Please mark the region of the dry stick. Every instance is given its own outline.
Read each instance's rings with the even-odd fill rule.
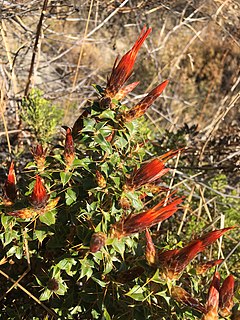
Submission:
[[[12,60],[10,52],[11,52],[7,39],[7,34],[6,36],[7,29],[4,21],[2,19],[2,24],[1,33],[7,56],[10,69],[11,73],[12,80],[13,86],[13,91],[15,95],[17,94],[18,90],[16,75],[14,69],[13,60]]]
[[[188,202],[185,208],[182,218],[177,234],[178,235],[180,235],[183,225],[184,224],[187,213],[188,212],[190,207],[189,204],[191,202],[192,198],[196,185],[195,184],[192,188],[188,198]]]
[[[27,263],[28,265],[26,270],[25,271],[13,285],[0,297],[0,301],[16,286],[17,286],[18,283],[30,272],[31,268],[29,252],[28,247],[28,243],[26,238],[23,233],[24,239],[24,243],[26,254],[27,259]]]
[[[219,265],[218,269],[220,269],[225,262],[226,264],[226,262],[230,257],[236,250],[240,245],[240,240],[236,245],[230,252],[226,257],[224,261]]]
[[[213,125],[213,127],[208,136],[201,150],[199,157],[200,161],[202,160],[203,154],[210,139],[214,131],[217,130],[218,127],[220,122],[224,119],[228,112],[234,107],[236,102],[237,102],[240,97],[240,93],[238,93],[232,100],[229,105],[226,109],[225,111],[224,111],[218,116]]]
[[[12,282],[24,292],[28,295],[35,301],[40,305],[52,316],[56,319],[58,319],[59,318],[57,314],[52,310],[45,305],[38,299],[26,289],[20,284],[18,283],[4,272],[1,269],[0,271],[0,275],[1,273],[4,277]]]
[[[173,185],[176,172],[176,167],[177,169],[178,163],[180,158],[181,150],[179,150],[178,153],[175,165],[173,171],[171,180],[169,185],[169,189],[166,195],[166,196],[163,206],[166,206],[167,204],[168,199],[171,192],[172,187]],[[158,223],[157,231],[159,231],[161,225],[161,221],[160,223]]]
[[[11,154],[11,147],[8,131],[7,124],[4,114],[4,109],[3,111],[4,102],[3,91],[0,87],[0,104],[1,116],[3,121],[4,127],[5,132],[8,146],[9,153]]]
[[[38,45],[39,39],[41,32],[42,25],[44,16],[47,8],[48,0],[44,0],[43,6],[38,25],[37,26],[36,37],[34,45],[33,51],[30,68],[27,82],[24,95],[27,96],[32,79],[34,69],[34,65],[36,56],[38,49]]]
[[[87,35],[90,18],[92,10],[93,4],[93,0],[91,0],[90,6],[86,23],[84,34],[84,36],[81,43],[81,47],[78,59],[78,61],[75,73],[73,82],[72,87],[68,101],[68,102],[65,109],[64,122],[67,118],[68,112],[69,111],[70,103],[72,96],[72,94],[75,88],[79,72],[80,65],[83,53],[84,45],[84,41]]]

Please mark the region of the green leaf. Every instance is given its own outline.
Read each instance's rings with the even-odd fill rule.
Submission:
[[[95,127],[96,121],[94,119],[90,118],[84,118],[84,125],[82,131],[83,132],[95,132]]]
[[[44,301],[49,300],[52,295],[53,292],[51,290],[47,289],[46,288],[40,296],[39,299],[40,301]]]
[[[35,234],[39,242],[42,243],[45,238],[46,238],[48,234],[46,230],[35,230]]]
[[[70,172],[60,172],[61,184],[62,182],[63,186],[65,186],[71,178],[72,177],[72,173]]]
[[[92,269],[94,266],[94,265],[93,261],[86,259],[82,259],[81,261],[80,259],[81,267],[81,273],[79,278],[81,279],[82,278],[86,276],[87,278],[87,280],[91,277],[93,272]]]
[[[115,115],[116,115],[114,111],[112,110],[106,110],[102,112],[99,116],[100,119],[105,119],[105,118],[113,120],[115,120]]]
[[[51,210],[44,214],[39,217],[39,220],[43,223],[49,226],[52,225],[54,225],[56,220],[56,210]]]
[[[95,142],[98,143],[102,150],[106,151],[104,152],[108,152],[111,153],[112,152],[112,148],[110,143],[104,139],[104,137],[100,134],[98,134],[98,135],[94,137]]]
[[[73,190],[69,188],[69,190],[68,188],[65,194],[66,202],[66,204],[69,206],[76,201],[77,197],[75,191],[73,191]]]
[[[119,239],[115,238],[112,243],[113,248],[119,253],[120,253],[120,254],[124,260],[125,244],[124,239]]]
[[[146,289],[138,285],[136,285],[127,293],[126,294],[126,295],[137,301],[143,301],[147,298],[146,297],[145,293]]]
[[[15,223],[16,219],[14,217],[3,214],[1,214],[1,222],[5,230],[6,229],[13,227]]]
[[[93,280],[102,287],[106,287],[106,282],[103,281],[94,277],[93,275],[91,278]]]
[[[111,320],[111,317],[108,312],[106,308],[104,308],[103,315],[103,316],[102,320]]]

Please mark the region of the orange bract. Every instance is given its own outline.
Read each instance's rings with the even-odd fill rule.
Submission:
[[[138,52],[143,43],[151,31],[151,28],[147,29],[148,28],[144,27],[139,37],[130,51],[127,52],[121,59],[117,65],[118,59],[115,61],[110,77],[107,82],[107,86],[105,91],[105,95],[111,98],[114,98],[121,88],[131,75],[136,58]]]
[[[67,168],[68,166],[69,168],[72,164],[75,158],[75,151],[73,139],[71,129],[69,128],[67,128],[66,133],[65,145],[64,152],[64,156]]]
[[[138,214],[130,215],[124,218],[114,225],[112,227],[112,235],[120,238],[126,236],[136,233],[141,232],[145,229],[165,220],[171,216],[179,209],[178,205],[182,203],[183,199],[181,198],[175,198],[170,200],[166,206],[164,206],[166,200],[163,200],[154,207],[144,212]]]
[[[188,245],[181,249],[169,250],[159,254],[159,260],[163,273],[164,277],[171,279],[175,279],[178,278],[187,265],[194,259],[197,254],[205,250],[206,246],[208,246],[215,242],[219,238],[226,232],[230,230],[235,227],[231,227],[222,229],[218,230],[215,230],[204,235],[198,239],[191,241]]]
[[[41,208],[45,207],[49,198],[49,197],[43,184],[42,181],[41,177],[38,175],[36,177],[36,181],[31,195],[30,198],[30,202],[34,208]]]
[[[206,304],[207,313],[204,315],[202,319],[205,320],[217,320],[218,318],[218,314],[219,296],[220,276],[218,272],[216,271],[213,278],[212,282],[211,282],[208,294],[208,298]]]
[[[132,121],[142,116],[157,98],[163,91],[167,85],[169,81],[167,80],[165,80],[165,81],[152,90],[148,95],[144,98],[134,107],[123,115],[123,121],[128,122]]]
[[[42,171],[44,170],[45,166],[45,162],[47,150],[47,148],[43,149],[43,148],[41,144],[37,144],[35,148],[34,146],[31,150],[33,156],[39,170]]]
[[[145,256],[147,261],[149,265],[155,265],[157,262],[157,254],[156,249],[152,240],[152,238],[150,234],[148,229],[146,227],[146,234],[145,232],[146,238],[146,243]]]
[[[16,179],[14,167],[14,162],[12,161],[9,168],[9,171],[7,179],[5,182],[3,189],[4,193],[4,200],[3,198],[4,203],[11,206],[17,197]]]
[[[171,291],[171,294],[173,298],[177,301],[182,303],[203,313],[207,312],[206,311],[206,308],[196,299],[190,295],[187,291],[182,288],[178,286],[174,286]]]
[[[224,281],[220,290],[220,291],[219,312],[222,317],[226,317],[230,315],[231,315],[232,312],[231,311],[233,307],[234,303],[233,301],[234,291],[234,277],[231,275],[229,275]]]

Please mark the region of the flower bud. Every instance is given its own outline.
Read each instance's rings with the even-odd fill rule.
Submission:
[[[14,167],[14,162],[12,161],[10,166],[8,176],[3,188],[4,196],[4,197],[3,201],[5,205],[12,205],[15,200],[17,197],[16,179]]]
[[[41,177],[38,175],[36,177],[36,181],[31,195],[30,198],[30,202],[34,208],[38,209],[40,208],[44,208],[46,205],[49,198],[49,197],[43,184],[42,181]]]
[[[101,188],[105,188],[106,186],[106,181],[104,177],[101,173],[100,171],[96,170],[96,181],[99,187]]]
[[[100,251],[100,250],[105,244],[106,239],[106,235],[104,233],[100,232],[96,233],[94,233],[91,238],[90,245],[90,252],[93,253]]]
[[[75,151],[73,139],[71,129],[69,128],[67,128],[66,133],[65,145],[64,152],[64,157],[66,165],[67,168],[71,166],[75,158]]]
[[[154,244],[152,240],[152,238],[147,228],[146,229],[146,234],[145,232],[146,238],[146,243],[145,256],[148,264],[151,265],[156,265],[157,261],[157,255],[156,250]]]
[[[47,150],[47,148],[45,149],[44,150],[41,144],[37,144],[35,148],[34,146],[31,150],[32,154],[37,165],[39,172],[44,171],[45,167],[45,162]]]

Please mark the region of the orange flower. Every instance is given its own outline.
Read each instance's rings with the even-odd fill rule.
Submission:
[[[147,110],[151,105],[163,91],[167,85],[169,81],[170,80],[165,80],[165,81],[152,90],[148,95],[144,98],[134,107],[123,115],[123,119],[125,122],[129,122],[142,116]]]
[[[3,200],[6,205],[12,205],[15,200],[17,197],[16,179],[14,167],[14,162],[12,161],[10,165],[8,176],[3,188],[4,194],[4,198]]]
[[[157,262],[157,254],[156,249],[154,245],[153,241],[148,229],[146,227],[146,234],[145,232],[146,238],[146,243],[145,256],[148,264],[151,265],[155,265]]]
[[[226,232],[230,230],[235,227],[230,227],[222,229],[218,230],[215,230],[204,235],[198,239],[191,241],[188,245],[181,249],[169,250],[159,254],[159,260],[163,273],[164,277],[171,279],[177,279],[185,268],[195,257],[199,253],[203,251],[207,246],[212,244]]]
[[[34,208],[38,209],[41,208],[45,207],[49,198],[49,197],[43,184],[42,181],[41,177],[38,175],[36,177],[36,181],[31,195],[30,198],[30,202]]]
[[[65,145],[64,152],[64,156],[67,168],[68,166],[69,168],[72,164],[75,158],[75,151],[73,139],[71,129],[69,128],[67,128],[66,133]]]
[[[196,273],[197,275],[201,275],[203,274],[209,269],[217,265],[218,265],[224,261],[224,259],[219,259],[217,260],[212,260],[205,263],[203,263],[199,265],[196,266]]]
[[[218,272],[216,271],[213,278],[212,282],[211,282],[208,294],[208,298],[206,304],[207,313],[202,317],[202,320],[218,320],[218,314],[219,296],[220,276]]]
[[[46,154],[47,152],[47,148],[45,149],[44,150],[41,144],[37,144],[35,148],[34,146],[31,150],[33,156],[39,170],[40,171],[44,171],[45,165]]]
[[[112,226],[111,233],[112,231],[112,236],[116,236],[119,238],[127,236],[136,233],[141,232],[145,229],[154,225],[168,218],[174,214],[178,209],[178,205],[182,203],[183,199],[181,198],[174,198],[171,202],[164,206],[165,200],[164,200],[159,203],[154,207],[144,212],[137,214],[129,215],[118,222]]]
[[[165,162],[172,157],[177,154],[180,150],[176,150],[174,151],[170,151],[158,158],[152,160],[145,164],[141,166],[138,170],[134,171],[131,178],[127,180],[126,185],[129,189],[130,188],[136,189],[147,183],[152,183],[157,180],[162,176],[167,173],[170,169],[169,168],[165,168]]]
[[[105,90],[105,95],[111,98],[114,98],[121,88],[131,75],[136,58],[138,52],[143,43],[151,31],[151,28],[147,29],[148,28],[144,27],[139,37],[130,51],[127,52],[121,59],[117,65],[118,59],[118,57],[115,61],[110,77],[107,82],[107,86]]]
[[[106,235],[104,233],[100,232],[96,233],[94,233],[91,238],[90,245],[90,252],[94,253],[99,251],[105,244],[106,239]]]
[[[219,308],[219,312],[222,317],[226,317],[231,315],[231,311],[233,307],[234,303],[233,301],[234,291],[234,277],[231,275],[229,275],[224,281],[220,290],[220,295]]]
[[[196,299],[190,295],[187,291],[182,288],[178,286],[174,286],[171,291],[171,294],[173,298],[177,301],[186,305],[203,313],[206,313],[207,311],[205,307]]]

